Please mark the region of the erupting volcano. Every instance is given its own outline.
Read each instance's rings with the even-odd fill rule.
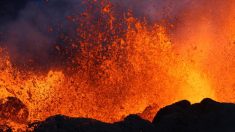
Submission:
[[[161,108],[177,101],[186,99],[193,103],[199,102],[204,98],[211,98],[217,101],[235,103],[235,0],[229,0],[182,0],[178,1],[164,0],[147,1],[133,0],[91,0],[87,1],[65,0],[52,0],[42,1],[38,0],[26,1],[11,17],[6,17],[9,13],[6,6],[0,8],[0,15],[5,16],[1,19],[0,33],[0,106],[0,124],[4,123],[10,126],[16,126],[30,122],[45,120],[48,117],[59,114],[74,117],[91,118],[111,123],[120,121],[130,114],[137,114],[144,119],[152,121],[157,111]],[[28,112],[22,111],[18,113],[20,117],[27,115],[25,120],[18,119],[12,120],[9,113],[4,115],[1,110],[9,105],[3,105],[8,97],[16,97],[23,107],[27,108]],[[11,6],[15,2],[7,3]],[[7,1],[0,4],[6,5]]]

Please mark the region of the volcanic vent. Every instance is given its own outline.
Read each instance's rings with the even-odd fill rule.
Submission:
[[[89,1],[61,0],[47,1],[29,1],[10,19],[5,20],[1,27],[0,46],[0,98],[16,100],[22,106],[27,118],[24,122],[29,122],[37,120],[43,120],[51,115],[61,114],[73,117],[79,117],[92,118],[107,122],[119,121],[131,113],[139,113],[144,119],[152,120],[157,110],[166,105],[182,99],[187,99],[193,102],[197,102],[206,97],[212,98],[221,101],[234,102],[235,74],[235,4],[234,0],[221,1],[217,0],[212,3],[208,0],[184,0],[177,2],[159,0],[146,2],[131,0],[124,1],[94,0]],[[2,122],[8,123],[4,118]]]

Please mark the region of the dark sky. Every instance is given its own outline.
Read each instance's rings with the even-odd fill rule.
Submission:
[[[160,14],[164,11],[162,10],[167,10],[170,15],[174,15],[183,7],[189,3],[189,0],[182,0],[175,2],[171,0],[120,0],[110,0],[114,3],[119,3],[120,6],[124,8],[132,9],[136,15],[141,15],[147,17],[151,17],[151,19],[156,19],[161,18],[166,14]],[[63,12],[66,12],[74,8],[80,8],[78,3],[81,3],[81,0],[0,0],[0,23],[7,22],[7,21],[16,19],[16,18],[20,11],[25,9],[28,3],[33,3],[34,5],[38,5],[42,10],[44,5],[48,6],[45,8],[50,8],[55,9],[59,12],[63,10]]]
[[[0,20],[1,24],[5,23],[10,20],[12,20],[16,18],[20,10],[23,10],[21,9],[25,8],[26,4],[30,1],[28,0],[0,0]]]

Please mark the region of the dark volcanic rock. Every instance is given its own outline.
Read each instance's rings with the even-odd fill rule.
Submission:
[[[173,132],[177,131],[182,132],[191,128],[191,124],[194,124],[194,121],[198,119],[197,118],[192,112],[190,106],[191,108],[191,103],[185,100],[183,101],[181,101],[166,107],[160,110],[155,117],[153,121],[153,123],[156,127],[159,130],[165,132]]]
[[[58,116],[54,116],[47,119],[43,122],[39,123],[35,128],[35,132],[55,132],[59,131],[62,132],[154,132],[154,127],[150,122],[146,121],[135,115],[128,116],[124,121],[115,123],[113,124],[104,123],[93,119],[77,118],[72,118],[60,115],[56,115]]]
[[[114,124],[117,125],[121,128],[122,132],[155,132],[155,128],[153,124],[150,122],[143,119],[136,115],[130,115],[123,120],[125,121],[118,122]]]
[[[205,99],[200,103],[195,104],[191,105],[188,101],[181,101],[172,105],[166,107],[160,110],[157,114],[153,121],[153,123],[156,127],[156,131],[165,132],[222,132],[220,131],[229,132],[235,132],[235,106],[234,104],[224,103],[219,103],[214,101],[210,99]]]
[[[5,99],[0,99],[0,120],[2,119],[6,120],[10,120],[18,123],[23,123],[27,122],[27,120],[29,113],[27,107],[17,98],[13,97],[9,97]]]
[[[205,99],[199,103],[190,105],[190,102],[186,101],[186,100],[175,103],[160,110],[155,117],[152,123],[148,121],[142,119],[136,115],[131,115],[127,117],[123,121],[110,124],[101,122],[93,119],[77,118],[72,118],[60,115],[54,116],[49,118],[42,122],[32,124],[32,126],[36,132],[52,132],[56,131],[63,132],[74,132],[72,131],[81,132],[235,132],[235,104],[223,103],[216,102],[210,99]]]
[[[113,130],[113,132],[120,132],[120,129],[117,127],[92,119],[78,118],[73,118],[60,115],[56,115],[47,119],[43,122],[39,123],[36,127],[34,131],[37,132],[76,132],[98,132],[96,131],[108,132],[111,130]]]

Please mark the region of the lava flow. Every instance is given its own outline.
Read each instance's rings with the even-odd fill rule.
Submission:
[[[81,14],[67,16],[66,20],[69,24],[69,30],[58,35],[58,39],[55,45],[51,46],[55,60],[51,60],[55,65],[49,65],[47,60],[42,64],[35,63],[33,59],[28,59],[22,63],[23,59],[18,57],[18,53],[12,54],[7,45],[12,41],[2,41],[3,45],[0,52],[0,98],[5,98],[9,96],[17,97],[26,105],[29,111],[29,116],[28,121],[42,120],[50,116],[57,114],[62,114],[74,117],[83,117],[92,118],[107,122],[115,122],[132,113],[139,113],[144,118],[151,120],[158,109],[166,105],[182,99],[186,99],[192,102],[197,102],[204,98],[208,97],[220,101],[235,102],[235,20],[235,1],[217,1],[210,6],[211,1],[202,1],[198,4],[191,3],[192,7],[186,8],[184,12],[177,16],[179,19],[169,22],[150,22],[144,18],[134,17],[132,10],[124,11],[120,11],[110,2],[106,0],[94,0],[85,4],[86,8]],[[148,106],[153,106],[153,113],[142,114]],[[53,26],[49,31],[53,33]],[[43,64],[46,68],[39,68]],[[62,26],[59,30],[63,30]]]

